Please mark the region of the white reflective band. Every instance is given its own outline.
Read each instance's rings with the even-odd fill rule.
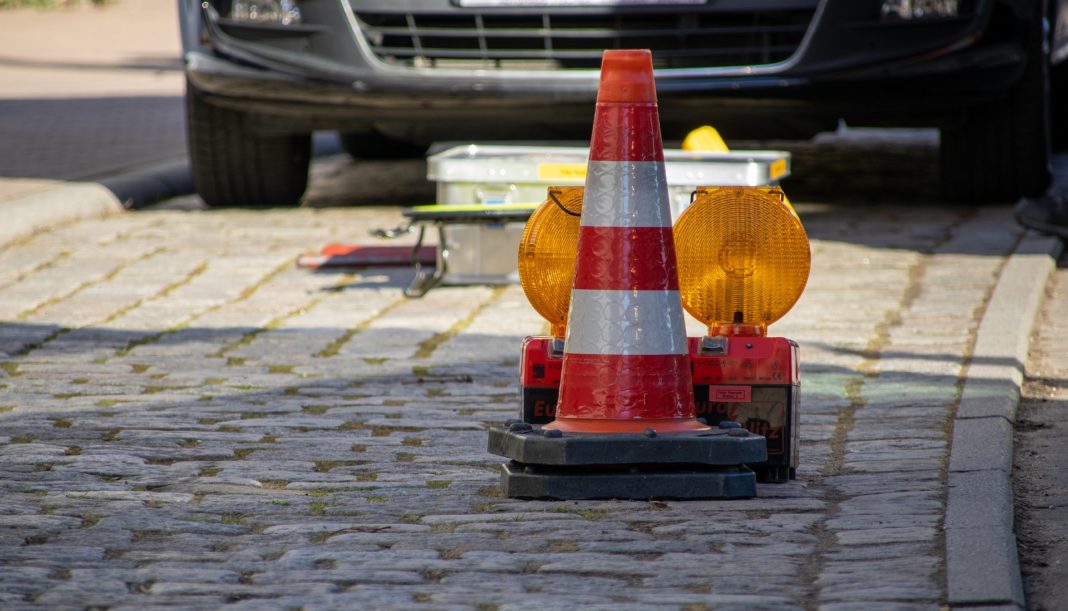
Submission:
[[[679,355],[688,353],[685,332],[685,326],[678,290],[598,290],[572,289],[565,352],[576,354],[631,355]]]
[[[604,161],[590,161],[588,165],[581,221],[582,226],[617,227],[668,227],[672,225],[664,162]]]

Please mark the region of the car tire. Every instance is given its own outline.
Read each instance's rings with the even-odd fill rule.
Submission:
[[[1056,66],[1051,69],[1051,128],[1053,149],[1057,151],[1068,149],[1068,62],[1063,62],[1060,66]]]
[[[424,157],[425,149],[410,142],[386,136],[376,131],[354,133],[339,133],[342,149],[354,159],[399,159]]]
[[[1057,65],[1049,66],[1050,92],[1050,102],[1052,145],[1053,150],[1060,151],[1068,148],[1068,60],[1064,60]],[[1049,23],[1054,24],[1059,22],[1058,4],[1052,1],[1049,6]],[[1053,50],[1054,34],[1051,30],[1049,45]]]
[[[275,136],[260,136],[250,129],[250,119],[246,113],[210,105],[202,94],[187,84],[186,105],[188,142],[194,188],[209,207],[241,207],[260,208],[298,205],[307,186],[311,147],[310,134]]]
[[[1013,202],[1024,196],[1038,196],[1045,192],[1050,182],[1050,118],[1049,64],[1041,40],[1042,25],[1039,20],[1035,25],[1029,45],[1029,60],[1020,81],[1011,91],[1006,99],[968,109],[964,122],[941,130],[941,166],[943,195],[951,201],[967,203],[1000,203]]]

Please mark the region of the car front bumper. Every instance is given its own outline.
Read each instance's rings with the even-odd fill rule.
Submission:
[[[1031,19],[1026,2],[978,0],[970,17],[925,24],[891,25],[874,22],[858,0],[819,0],[804,41],[788,59],[773,64],[656,70],[664,135],[710,122],[734,137],[768,137],[811,132],[834,125],[839,118],[870,125],[936,125],[964,107],[1000,96],[1017,81],[1027,60],[1024,45],[1005,33],[1014,30],[1005,24],[1006,14],[1017,20]],[[597,70],[542,71],[414,68],[383,65],[369,49],[347,0],[318,0],[310,18],[333,25],[329,53],[293,52],[300,44],[244,39],[225,29],[211,6],[186,0],[182,7],[186,70],[191,86],[214,103],[286,121],[262,121],[262,130],[305,131],[312,129],[364,130],[371,127],[419,140],[440,139],[461,131],[473,137],[524,139],[586,137],[598,81]]]

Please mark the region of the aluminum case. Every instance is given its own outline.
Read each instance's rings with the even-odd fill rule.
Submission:
[[[438,205],[468,205],[537,204],[545,200],[548,186],[583,185],[589,148],[569,147],[465,144],[450,146],[428,157],[427,179],[436,183]],[[664,150],[672,216],[676,218],[689,203],[697,186],[735,185],[762,186],[775,184],[790,174],[790,154],[782,151],[737,151],[718,153]],[[449,255],[444,284],[500,284],[518,281],[516,255],[524,223],[473,224],[451,223],[443,228]]]

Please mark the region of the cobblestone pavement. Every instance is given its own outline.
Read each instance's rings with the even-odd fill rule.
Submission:
[[[1068,256],[1064,256],[1048,287],[1045,307],[1036,323],[1027,374],[1017,418],[1016,454],[1014,478],[1017,500],[1016,529],[1019,541],[1022,570],[1029,608],[1040,610],[1053,610],[1068,608],[1068,508],[1068,401]]]
[[[803,367],[801,467],[796,482],[760,485],[757,499],[730,502],[516,501],[498,496],[498,458],[485,453],[486,429],[517,411],[516,368],[520,338],[545,329],[517,287],[445,287],[414,301],[400,297],[408,270],[315,273],[293,266],[297,253],[400,221],[395,209],[374,208],[253,212],[155,211],[69,225],[0,252],[0,346],[0,606],[150,608],[157,605],[334,608],[650,608],[937,608],[946,600],[942,534],[949,432],[978,320],[1004,260],[1020,236],[1007,208],[960,210],[920,206],[800,205],[813,244],[814,268],[808,289],[794,311],[771,330],[801,342]]]

